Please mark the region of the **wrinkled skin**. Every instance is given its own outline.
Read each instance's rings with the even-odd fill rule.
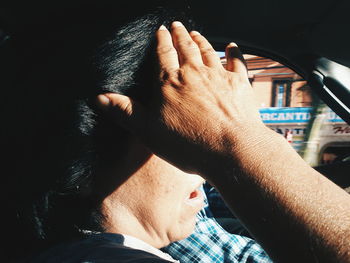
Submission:
[[[151,146],[153,151],[169,160],[182,169],[191,172],[200,173],[199,169],[207,162],[208,151],[221,154],[230,151],[222,138],[231,130],[236,130],[247,136],[251,135],[251,140],[255,141],[255,134],[266,133],[266,128],[260,119],[258,110],[255,106],[254,94],[247,77],[247,71],[238,48],[233,42],[226,47],[227,69],[223,67],[219,58],[215,51],[207,40],[197,32],[187,33],[186,29],[181,25],[174,23],[171,34],[165,28],[161,28],[157,33],[158,44],[157,48],[160,70],[160,94],[159,103],[155,103],[146,109],[136,102],[132,101],[128,98],[120,96],[120,100],[112,100],[111,104],[122,107],[123,115],[117,109],[116,113],[119,117],[119,124],[124,125]],[[117,94],[106,94],[111,98]],[[127,121],[122,120],[127,116]]]
[[[114,116],[115,121],[136,135],[155,153],[182,170],[198,173],[213,184],[223,196],[226,202],[268,253],[272,259],[281,262],[350,262],[350,243],[348,239],[350,232],[350,196],[344,191],[305,163],[284,138],[265,127],[259,118],[244,65],[238,52],[229,51],[236,45],[228,45],[227,50],[228,67],[225,71],[213,49],[205,38],[196,32],[188,33],[180,23],[173,22],[171,33],[163,27],[157,33],[158,47],[157,51],[160,68],[160,82],[157,103],[145,107],[125,96],[114,94],[99,95],[98,100],[101,107]]]

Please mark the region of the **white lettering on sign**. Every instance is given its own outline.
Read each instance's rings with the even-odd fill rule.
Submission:
[[[262,120],[286,121],[291,120],[309,120],[310,118],[310,114],[308,113],[303,112],[299,112],[297,113],[262,113],[261,116]]]
[[[295,119],[297,120],[301,120],[302,118],[300,117],[304,115],[304,113],[300,112],[297,113],[295,113],[295,117],[296,115]]]
[[[286,120],[293,120],[294,118],[294,114],[292,113],[286,113],[285,121]]]
[[[275,112],[271,112],[273,113],[262,113],[260,114],[263,121],[308,121],[311,117],[310,113],[304,112],[296,112],[292,113],[288,112],[287,113],[281,112],[282,113]]]
[[[267,123],[307,123],[313,117],[318,118],[316,117],[321,117],[325,122],[338,123],[344,123],[344,121],[332,111],[328,110],[324,113],[320,114],[320,113],[313,116],[314,112],[311,107],[304,108],[270,108],[260,109],[260,114],[263,121]]]

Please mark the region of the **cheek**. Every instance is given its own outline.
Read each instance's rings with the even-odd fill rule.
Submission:
[[[186,238],[193,233],[195,226],[197,213],[199,212],[198,207],[194,207],[187,204],[183,197],[181,200],[178,196],[170,200],[167,209],[162,211],[165,217],[166,215],[169,229],[169,235],[172,242],[180,240]],[[174,202],[175,198],[178,201]],[[172,203],[172,208],[169,204]]]
[[[192,233],[194,229],[196,215],[199,208],[191,206],[186,203],[189,194],[191,182],[189,176],[171,165],[156,157],[152,157],[144,168],[142,176],[139,177],[138,186],[141,191],[138,197],[143,204],[141,209],[148,209],[142,214],[146,213],[149,220],[162,229],[165,230],[172,241],[183,239]]]
[[[148,212],[149,214],[153,213],[156,219],[158,217],[160,221],[171,221],[181,216],[181,210],[183,209],[184,197],[185,193],[184,192],[183,187],[179,187],[171,178],[165,178],[162,176],[155,177],[153,176],[149,176],[140,187],[141,189],[138,195],[138,198],[149,211]]]
[[[172,225],[177,225],[188,224],[189,221],[193,223],[193,218],[195,217],[197,210],[185,203],[186,197],[186,192],[185,188],[178,183],[166,179],[167,184],[156,185],[158,190],[152,193],[154,202],[152,207],[158,209],[157,213],[160,217],[164,219],[163,222]]]
[[[142,184],[148,199],[150,197],[160,203],[169,204],[164,207],[169,207],[179,205],[185,200],[186,196],[186,191],[188,191],[188,187],[187,183],[186,178],[180,171],[166,162],[157,160],[157,162],[152,162],[147,168],[146,176],[144,176]]]
[[[157,204],[159,204],[159,209],[162,214],[166,214],[168,216],[168,220],[174,220],[179,218],[182,217],[184,206],[184,199],[185,201],[184,194],[185,196],[184,190],[179,187],[178,185],[173,183],[168,180],[168,184],[158,185],[158,188],[159,192],[155,192],[156,195],[154,199],[156,200]]]
[[[188,211],[188,209],[182,209],[179,214],[177,218],[172,221],[171,229],[169,232],[170,241],[173,242],[181,240],[186,238],[193,233],[195,227],[196,219],[196,213],[193,213],[193,211]]]

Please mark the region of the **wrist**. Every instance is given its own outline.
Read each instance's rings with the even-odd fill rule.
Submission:
[[[266,160],[277,154],[284,151],[296,155],[300,158],[296,152],[292,149],[288,143],[283,137],[262,124],[263,125],[252,125],[244,127],[237,127],[237,126],[227,130],[222,137],[222,146],[220,152],[217,152],[207,159],[210,160],[202,167],[204,168],[201,172],[202,176],[214,185],[225,182],[225,177],[232,181],[232,175],[236,176],[239,174],[249,174],[257,172],[257,168],[264,164]]]

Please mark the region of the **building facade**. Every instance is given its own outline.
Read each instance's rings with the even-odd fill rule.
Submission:
[[[248,71],[248,77],[256,95],[256,104],[259,108],[261,117],[264,123],[269,127],[282,135],[290,142],[293,147],[310,165],[317,165],[334,162],[350,156],[350,126],[348,125],[319,99],[312,91],[305,80],[289,68],[277,62],[270,59],[251,55],[244,55]],[[222,53],[221,53],[222,64],[227,64]]]

